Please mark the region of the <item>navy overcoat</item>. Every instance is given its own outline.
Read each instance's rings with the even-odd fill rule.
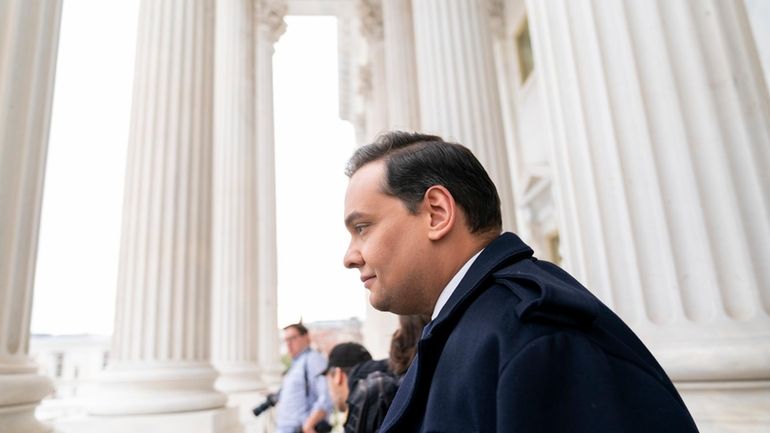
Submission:
[[[505,432],[635,433],[698,432],[682,400],[662,368],[632,331],[612,312],[573,278],[555,265],[534,259],[532,250],[514,234],[505,233],[488,245],[475,261],[437,318],[426,327],[418,347],[418,352],[379,431],[387,433],[472,433]]]

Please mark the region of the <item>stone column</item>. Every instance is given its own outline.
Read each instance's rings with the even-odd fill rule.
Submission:
[[[364,99],[366,114],[364,143],[368,143],[375,139],[377,135],[394,127],[415,127],[412,117],[420,117],[416,111],[398,112],[403,104],[411,102],[416,104],[416,94],[412,95],[412,100],[405,99],[404,93],[410,88],[409,83],[402,82],[409,77],[401,74],[415,73],[414,61],[407,65],[409,53],[414,57],[413,42],[405,38],[413,38],[413,34],[397,34],[411,28],[411,11],[407,10],[409,22],[398,21],[407,17],[402,9],[409,6],[409,2],[398,5],[388,0],[359,0],[358,7],[360,31],[366,42],[366,63],[360,67],[359,92]],[[381,312],[373,308],[366,297],[366,314],[362,329],[364,344],[376,359],[388,357],[391,337],[398,326],[397,316],[391,313]],[[384,16],[386,6],[389,10],[390,39],[386,39]],[[390,113],[396,113],[397,124],[391,123]],[[392,98],[391,89],[401,94]],[[412,81],[412,90],[416,91],[416,81]],[[408,111],[410,106],[403,106]]]
[[[388,84],[387,95],[387,111],[388,127],[392,129],[419,130],[420,126],[419,105],[414,32],[412,13],[412,0],[383,0],[382,5],[382,18],[384,34],[384,49],[386,80]]]
[[[537,254],[541,251],[548,251],[544,244],[543,237],[534,226],[541,224],[539,216],[542,212],[532,212],[533,197],[531,193],[537,184],[533,183],[531,167],[526,167],[524,155],[526,142],[521,139],[526,130],[534,130],[539,127],[530,123],[521,126],[520,112],[527,109],[523,108],[524,101],[522,85],[516,82],[517,76],[514,72],[517,68],[512,64],[517,55],[515,28],[509,28],[506,22],[511,20],[512,15],[525,8],[523,2],[512,3],[501,0],[484,0],[483,6],[486,10],[492,42],[501,118],[505,140],[505,146],[509,172],[515,186],[510,188],[516,222],[516,233],[530,245]],[[544,195],[548,195],[549,186],[536,188]],[[529,96],[525,102],[531,106],[536,96]],[[538,178],[537,183],[548,182]],[[531,147],[537,147],[539,143],[532,143]],[[551,259],[540,255],[541,259]]]
[[[496,184],[502,203],[503,225],[506,230],[513,230],[515,226],[512,186],[503,128],[490,29],[486,0],[413,0],[413,9],[418,75],[421,128],[426,132],[439,134],[447,140],[457,141],[473,150]]]
[[[51,379],[37,374],[37,366],[29,357],[30,322],[45,165],[48,141],[62,1],[42,1],[10,0],[0,4],[0,124],[0,433],[39,433],[51,431],[50,427],[39,422],[34,415],[36,406],[52,389]]]
[[[399,325],[398,315],[392,313],[379,311],[372,307],[368,299],[368,295],[363,299],[366,304],[366,311],[365,319],[362,324],[363,345],[368,349],[374,359],[388,358],[393,333],[398,329]]]
[[[255,52],[254,0],[219,0],[216,4],[214,131],[212,277],[212,360],[220,375],[215,386],[224,392],[251,391],[262,388],[259,364],[259,343],[261,338],[257,259],[258,238],[256,226],[259,219],[257,177],[259,173],[256,142]]]
[[[536,65],[546,103],[563,236],[569,270],[610,305],[641,335],[681,390],[702,431],[756,431],[767,431],[770,421],[770,223],[770,104],[742,1],[608,2],[528,1]]]
[[[763,0],[744,0],[748,17],[751,25],[750,25],[762,67],[766,84],[770,87],[770,27],[765,23],[770,22],[770,2]]]
[[[366,123],[365,142],[370,142],[379,134],[388,129],[388,95],[385,59],[382,5],[382,0],[359,0],[358,6],[360,30],[366,41],[366,63],[362,66],[360,91],[365,101],[366,115]]]
[[[284,0],[259,0],[256,19],[257,36],[256,49],[257,153],[257,201],[258,217],[253,222],[256,226],[258,243],[257,252],[257,276],[260,311],[259,315],[260,333],[259,360],[266,381],[275,384],[280,381],[282,369],[279,351],[280,344],[277,323],[277,273],[275,159],[273,87],[272,72],[272,60],[275,43],[284,32],[286,27],[284,19],[287,10],[287,6]]]
[[[212,388],[217,375],[210,362],[212,123],[214,13],[212,0],[148,0],[141,3],[131,128],[130,132],[114,336],[110,362],[101,382],[98,397],[91,402],[90,412],[99,415],[129,415],[186,412],[192,416],[197,411],[224,407],[226,397]],[[146,426],[133,430],[156,431],[166,427],[157,419]],[[216,423],[196,426],[198,431],[210,431]],[[131,423],[124,421],[121,428],[129,429]],[[214,431],[220,431],[225,426],[220,423]]]

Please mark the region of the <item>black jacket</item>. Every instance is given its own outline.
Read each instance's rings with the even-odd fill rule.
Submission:
[[[398,388],[398,378],[388,370],[387,359],[378,361],[367,361],[356,366],[351,370],[348,376],[349,394],[347,401],[348,413],[344,426],[344,433],[375,433],[381,425]]]
[[[622,321],[567,273],[554,265],[532,258],[532,250],[513,234],[507,232],[488,245],[471,267],[436,319],[428,325],[418,346],[418,354],[407,372],[380,431],[384,433],[429,432],[539,432],[609,433],[630,432],[697,432],[694,422],[668,377],[643,344]]]

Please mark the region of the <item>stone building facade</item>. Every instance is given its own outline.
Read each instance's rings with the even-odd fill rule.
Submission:
[[[274,383],[280,370],[276,323],[275,204],[271,55],[287,14],[334,15],[340,20],[340,116],[354,123],[360,144],[391,128],[419,129],[461,142],[474,150],[500,189],[506,229],[517,231],[544,258],[559,262],[623,317],[648,345],[679,388],[703,432],[762,432],[770,429],[770,183],[770,102],[768,96],[768,8],[757,0],[600,1],[543,0],[147,0],[142,2],[127,175],[115,333],[110,360],[89,409],[95,417],[66,431],[147,431],[234,432],[244,430],[242,409],[261,399],[266,384]],[[29,359],[29,316],[62,0],[1,0],[0,5],[0,381],[0,431],[18,433],[52,431],[34,418],[34,408],[51,387]],[[365,338],[371,347],[383,347],[396,323],[391,316],[371,314],[364,325]]]

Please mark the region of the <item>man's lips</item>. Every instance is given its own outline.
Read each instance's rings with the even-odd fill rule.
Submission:
[[[367,276],[361,276],[361,280],[364,284],[364,286],[368,289],[370,289],[370,287],[375,278],[375,276],[373,275],[369,275]]]

